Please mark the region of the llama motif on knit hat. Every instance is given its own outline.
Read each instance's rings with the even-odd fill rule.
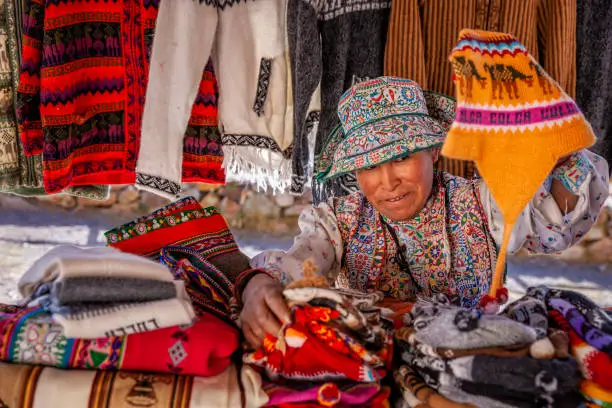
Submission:
[[[460,34],[458,43],[449,57],[454,70],[454,80],[457,91],[457,114],[440,153],[449,158],[474,161],[480,173],[491,192],[504,219],[504,239],[490,291],[491,296],[497,296],[502,288],[507,245],[515,222],[559,160],[572,153],[591,146],[596,141],[591,127],[576,104],[544,70],[517,39],[509,34],[464,29]]]
[[[463,56],[456,56],[451,58],[451,62],[455,73],[453,77],[453,81],[459,81],[458,91],[468,99],[472,99],[472,90],[474,83],[474,79],[476,79],[483,90],[486,86],[486,78],[480,74],[473,61]]]
[[[504,100],[506,98],[511,99],[520,99],[518,88],[518,82],[523,81],[529,88],[533,87],[533,77],[522,72],[518,69],[511,65],[503,64],[486,64],[485,62],[484,67],[490,77],[492,88],[492,99]]]

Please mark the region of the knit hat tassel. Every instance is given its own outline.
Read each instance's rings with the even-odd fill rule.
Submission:
[[[506,267],[507,252],[511,236],[515,221],[511,220],[510,222],[505,222],[502,244],[499,253],[495,269],[492,278],[489,294],[484,296],[481,300],[480,304],[482,309],[488,314],[494,314],[498,313],[500,308],[508,299],[508,292],[504,285],[504,279]]]
[[[511,35],[475,30],[463,30],[459,36],[459,41],[449,58],[453,66],[457,100],[456,118],[448,134],[441,153],[450,158],[474,161],[504,219],[504,235],[489,294],[483,298],[481,305],[485,312],[495,312],[508,298],[507,290],[503,287],[508,247],[515,222],[526,207],[560,158],[590,146],[595,142],[595,135],[574,101],[550,77],[519,41]]]

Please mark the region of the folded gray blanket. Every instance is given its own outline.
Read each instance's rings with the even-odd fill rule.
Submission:
[[[118,277],[71,277],[42,284],[33,292],[32,301],[44,297],[54,305],[58,306],[93,303],[93,304],[146,302],[173,298],[177,296],[176,284],[171,281]]]

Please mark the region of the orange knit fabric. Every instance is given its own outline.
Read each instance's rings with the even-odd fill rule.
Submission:
[[[453,78],[457,93],[457,115],[441,153],[451,158],[475,161],[479,171],[491,192],[504,218],[504,238],[491,288],[492,297],[502,285],[508,241],[516,219],[534,196],[559,159],[569,154],[590,146],[596,141],[591,127],[575,103],[544,70],[513,35],[476,30],[463,30],[459,36],[459,42],[449,57],[454,69]]]

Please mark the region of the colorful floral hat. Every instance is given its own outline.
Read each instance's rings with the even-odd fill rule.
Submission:
[[[391,77],[380,77],[354,86],[346,92],[340,100],[338,112],[341,124],[336,127],[330,136],[327,144],[317,159],[317,180],[326,181],[335,177],[361,169],[382,164],[409,155],[418,151],[442,146],[446,132],[455,118],[455,101],[450,97],[437,93],[422,91],[418,84],[410,80]]]

